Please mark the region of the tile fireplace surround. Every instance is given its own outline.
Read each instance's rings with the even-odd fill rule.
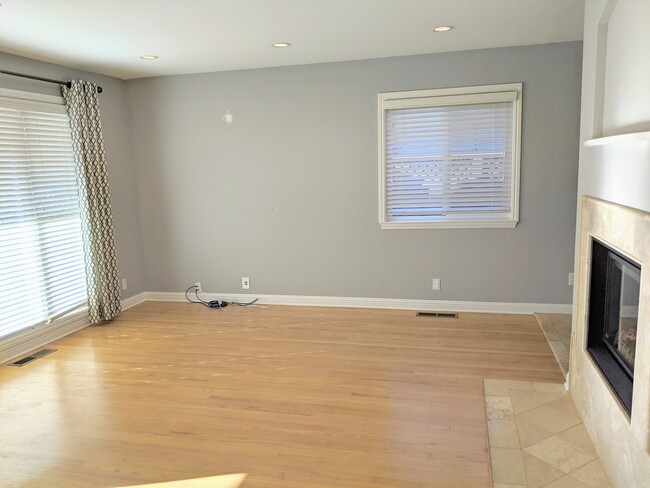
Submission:
[[[571,345],[570,379],[570,393],[613,485],[618,488],[650,488],[650,214],[641,211],[589,197],[583,197],[581,219],[580,258],[578,284],[578,297],[575,334]],[[596,238],[617,251],[642,265],[638,322],[637,351],[634,371],[634,387],[631,418],[627,416],[586,350],[587,324],[592,238]]]

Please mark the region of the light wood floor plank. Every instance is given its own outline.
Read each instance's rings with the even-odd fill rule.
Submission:
[[[560,382],[563,376],[533,316],[464,313],[457,319],[417,317],[410,311],[273,306],[211,310],[190,304],[147,302],[125,312],[109,326],[92,326],[50,345],[58,351],[22,368],[0,367],[0,439],[0,487],[114,487],[247,472],[243,488],[388,487],[489,488],[490,480],[483,389],[483,377]]]

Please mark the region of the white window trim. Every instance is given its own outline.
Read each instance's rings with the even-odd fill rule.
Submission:
[[[452,88],[420,90],[382,93],[378,94],[379,190],[379,222],[382,229],[456,229],[479,228],[514,228],[519,220],[520,178],[522,99],[523,83],[505,84]],[[513,101],[515,110],[512,186],[512,210],[507,219],[493,220],[481,220],[475,219],[461,220],[457,219],[437,222],[391,222],[386,219],[386,176],[384,126],[385,119],[384,112],[389,108],[445,105],[478,103],[482,102]]]

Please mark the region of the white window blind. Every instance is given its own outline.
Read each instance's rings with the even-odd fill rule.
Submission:
[[[443,226],[468,227],[514,226],[517,218],[518,182],[518,104],[519,92],[515,90],[500,90],[493,93],[467,93],[467,88],[455,96],[452,90],[442,90],[443,94],[436,96],[437,89],[424,92],[408,92],[410,98],[399,98],[400,94],[380,98],[381,108],[381,152],[382,200],[380,220],[384,228],[410,228]]]
[[[0,338],[22,330],[46,323],[84,304],[87,299],[78,192],[74,164],[69,120],[61,101],[57,103],[40,102],[0,96]]]

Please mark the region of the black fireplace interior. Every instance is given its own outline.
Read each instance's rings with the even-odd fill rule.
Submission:
[[[590,286],[588,334],[587,349],[629,415],[631,411],[634,376],[634,362],[635,356],[641,269],[640,265],[623,256],[597,240],[592,240],[592,262]]]

